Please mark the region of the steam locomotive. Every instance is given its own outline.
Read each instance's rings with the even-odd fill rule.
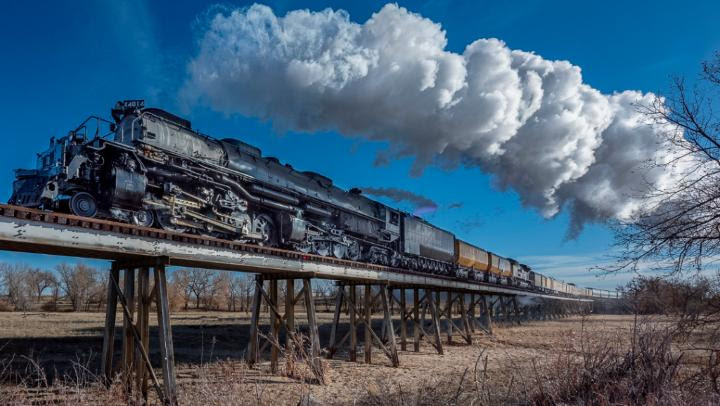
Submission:
[[[258,148],[233,138],[215,139],[193,130],[189,121],[161,109],[145,107],[143,100],[119,101],[111,111],[113,122],[92,116],[65,137],[51,139],[49,149],[38,155],[37,169],[17,169],[10,204],[70,213],[80,216],[106,218],[143,226],[203,235],[400,268],[478,281],[572,294],[568,284],[554,286],[555,280],[533,272],[528,266],[499,256],[455,238],[454,234],[434,226],[422,219],[368,198],[357,187],[346,191],[334,185],[331,179],[315,172],[299,171],[273,157],[265,157]],[[109,127],[109,132],[101,134],[101,127]],[[88,136],[95,122],[95,135]]]

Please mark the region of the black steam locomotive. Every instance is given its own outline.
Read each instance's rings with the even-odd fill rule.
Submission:
[[[259,149],[236,139],[217,140],[194,131],[189,121],[157,108],[146,108],[141,100],[117,102],[112,111],[113,122],[109,122],[110,133],[88,137],[88,121],[64,137],[51,140],[49,149],[38,156],[37,170],[17,170],[10,204],[69,212],[80,216],[108,218],[144,226],[155,226],[174,231],[203,234],[228,239],[289,248],[303,252],[450,275],[454,268],[454,235],[420,219],[363,196],[359,189],[341,190],[329,178],[313,172],[301,172],[275,158],[262,156]]]

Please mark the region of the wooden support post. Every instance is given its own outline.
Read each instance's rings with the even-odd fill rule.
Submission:
[[[405,289],[399,289],[400,295],[400,322],[401,344],[401,350],[406,352],[407,348],[407,320],[406,297],[406,293]]]
[[[431,313],[432,317],[432,325],[435,342],[435,347],[439,354],[443,355],[442,343],[440,337],[439,316],[437,308],[436,303],[432,296],[432,291],[427,295],[427,299]],[[438,299],[440,294],[437,294]]]
[[[372,360],[372,347],[371,324],[371,307],[372,303],[371,292],[371,285],[365,285],[364,295],[365,307],[365,321],[364,348],[364,353],[365,363],[370,364]]]
[[[132,381],[134,350],[134,339],[132,327],[135,309],[135,269],[130,267],[125,269],[124,274],[124,290],[123,294],[125,298],[129,316],[123,315],[123,344],[122,348],[123,368],[124,380],[128,391],[132,391]]]
[[[484,316],[486,328],[491,336],[493,333],[492,322],[491,313],[491,309],[488,304],[487,296],[483,296],[483,304]]]
[[[294,314],[295,300],[294,296],[295,292],[295,288],[294,279],[286,279],[285,313],[285,325],[286,329],[285,342],[285,346],[286,352],[289,356],[294,353],[292,348],[295,331],[295,319]],[[289,358],[286,362],[292,362]]]
[[[391,316],[388,300],[388,288],[384,286],[380,286],[380,290],[384,316],[386,322],[387,330],[387,338],[389,346],[389,354],[391,362],[394,367],[399,367],[399,359],[396,346],[394,329]]]
[[[442,331],[442,322],[443,314],[441,304],[441,292],[436,290],[435,295],[435,305],[438,317],[438,325],[440,329],[441,333]]]
[[[421,329],[419,315],[419,309],[420,305],[419,298],[419,288],[413,288],[413,318],[414,322],[413,335],[413,348],[414,352],[419,352],[420,348],[420,331]]]
[[[316,378],[322,383],[323,378],[322,365],[320,358],[320,345],[318,327],[317,325],[315,308],[312,293],[312,288],[311,281],[308,277],[303,280],[303,286],[305,294],[306,310],[310,337],[311,349],[311,362]]]
[[[517,302],[517,296],[513,296],[512,298],[512,302],[514,310],[514,314],[515,316],[514,318],[517,324],[519,325],[521,324],[520,317],[520,313],[519,308]]]
[[[475,325],[476,321],[475,312],[476,303],[475,294],[471,292],[470,298],[470,302],[468,312],[469,310],[470,318],[470,331],[474,333],[475,331]]]
[[[172,405],[176,405],[177,401],[176,380],[174,366],[174,352],[169,311],[169,305],[166,274],[164,264],[157,264],[154,269],[157,315],[162,368],[166,402]]]
[[[103,343],[101,366],[101,370],[107,386],[112,382],[113,376],[113,363],[117,302],[117,292],[114,286],[119,286],[119,270],[113,263],[109,277],[107,291],[107,302]]]
[[[469,321],[467,315],[467,310],[465,306],[465,293],[460,293],[459,299],[459,303],[461,310],[461,315],[464,329],[465,333],[465,339],[468,344],[472,344],[472,340],[471,329]]]
[[[383,341],[386,341],[387,339],[387,326],[385,318],[383,316],[381,327],[381,332],[380,336]]]
[[[503,313],[502,319],[503,323],[507,323],[509,319],[508,318],[508,309],[506,303],[505,297],[504,296],[500,296],[499,298],[501,307],[502,315]]]
[[[146,354],[150,354],[149,347],[149,310],[151,303],[150,291],[149,268],[143,267],[138,270],[137,313],[137,325],[140,335],[140,345],[144,350]],[[146,366],[142,359],[141,349],[137,349],[135,356],[136,361],[136,386],[143,398],[147,403],[148,389],[148,378]]]
[[[350,285],[349,288],[350,290],[348,308],[349,306],[350,330],[350,345],[349,358],[350,362],[357,362],[357,335],[356,312],[356,292],[357,290],[355,285]]]
[[[248,347],[246,354],[246,360],[249,365],[252,365],[258,362],[259,358],[259,323],[261,303],[263,279],[261,273],[255,276],[255,289],[253,301],[252,313],[251,317],[250,336]]]
[[[446,332],[447,338],[447,343],[451,344],[453,339],[453,335],[454,327],[452,315],[453,294],[450,290],[446,294],[446,307],[444,312],[441,309],[441,313],[444,313],[446,318],[447,322]]]
[[[331,359],[336,351],[336,338],[342,306],[344,300],[345,286],[340,284],[337,289],[336,298],[336,304],[333,321],[331,328],[330,338],[328,348],[328,358]]]
[[[394,293],[392,288],[388,288],[388,292],[391,298],[389,303],[390,309],[390,311],[391,319],[394,314],[394,300],[391,299],[394,297]]]
[[[278,369],[279,345],[280,345],[279,340],[280,320],[277,314],[273,311],[271,311],[271,339],[273,342],[271,346],[271,372],[276,373]],[[270,282],[270,290],[269,294],[271,303],[269,305],[277,307],[278,305],[278,283],[277,279],[272,279]]]

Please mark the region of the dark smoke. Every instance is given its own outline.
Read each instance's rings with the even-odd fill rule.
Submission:
[[[429,214],[435,212],[438,208],[438,204],[424,196],[413,193],[409,191],[397,188],[385,188],[363,187],[365,188],[360,188],[364,193],[375,196],[388,198],[395,202],[408,202],[413,208],[413,214],[418,215]]]

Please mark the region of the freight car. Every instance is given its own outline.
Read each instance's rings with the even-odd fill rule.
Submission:
[[[315,172],[299,171],[275,158],[263,156],[260,149],[234,138],[216,139],[195,131],[189,121],[161,109],[145,107],[143,100],[119,101],[111,111],[112,121],[92,116],[65,137],[51,138],[49,148],[39,155],[36,169],[18,169],[9,204],[68,212],[81,216],[106,218],[149,227],[199,234],[357,261],[372,263],[486,283],[495,283],[539,291],[572,294],[564,284],[531,271],[529,267],[457,239],[453,233],[439,228],[422,219],[364,196],[359,188],[344,190],[334,185],[331,179]],[[88,136],[93,121],[96,125],[95,135]],[[102,126],[110,129],[103,135],[99,130]]]

